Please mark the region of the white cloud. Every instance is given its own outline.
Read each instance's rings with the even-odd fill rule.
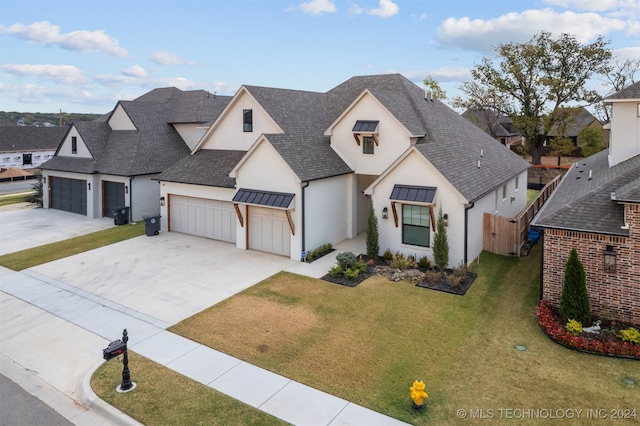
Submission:
[[[569,11],[558,13],[551,9],[529,10],[520,13],[509,13],[493,19],[487,20],[478,19],[472,20],[467,17],[459,18],[450,18],[444,21],[437,31],[438,38],[444,47],[461,48],[483,52],[487,52],[500,43],[515,42],[525,42],[542,30],[546,30],[557,36],[562,33],[569,33],[575,36],[578,41],[583,43],[610,32],[623,30],[626,26],[625,22],[619,19],[607,18],[595,13],[577,13]]]
[[[366,13],[372,15],[378,16],[384,19],[389,18],[395,15],[400,11],[398,5],[390,0],[379,0],[379,7],[377,8],[368,10]]]
[[[403,75],[412,81],[418,81],[422,82],[428,74],[435,80],[440,83],[443,82],[460,82],[469,80],[471,76],[469,68],[455,67],[443,67],[434,69],[402,72]]]
[[[31,64],[3,64],[2,69],[6,72],[14,75],[23,76],[32,76],[43,79],[53,80],[61,83],[70,84],[82,84],[85,80],[79,68],[71,65]]]
[[[549,4],[554,6],[558,6],[570,9],[594,11],[604,11],[613,9],[621,5],[623,2],[616,0],[544,0],[543,3]]]
[[[25,104],[37,104],[41,109],[43,105],[51,105],[58,102],[63,98],[65,103],[71,103],[84,104],[93,100],[91,93],[85,90],[66,86],[45,87],[41,85],[24,84],[18,85],[4,85],[0,86],[0,92],[2,96],[8,99],[13,99]]]
[[[133,77],[142,78],[146,77],[146,71],[141,66],[137,65],[133,65],[133,66],[129,68],[122,71],[123,76],[128,76]]]
[[[0,26],[0,34],[13,34],[22,39],[46,46],[57,45],[67,50],[74,50],[86,53],[104,53],[119,57],[125,57],[129,55],[126,50],[120,47],[117,40],[107,35],[103,30],[91,31],[81,30],[63,34],[60,33],[60,27],[49,23],[48,21],[40,21],[27,26],[19,23],[9,26]]]
[[[301,3],[299,7],[303,12],[311,14],[318,15],[324,13],[331,13],[336,12],[336,8],[333,0],[313,0],[306,3]]]
[[[189,65],[193,65],[193,62],[185,61],[181,59],[178,55],[166,51],[160,50],[155,50],[152,54],[150,59],[154,62],[163,65],[181,65],[185,64]]]
[[[619,60],[624,61],[628,59],[631,60],[638,60],[640,57],[640,47],[624,47],[626,48],[615,49],[613,52],[614,57]]]

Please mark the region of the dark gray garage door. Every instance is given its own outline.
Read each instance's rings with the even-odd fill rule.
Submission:
[[[113,217],[113,210],[119,207],[125,206],[125,187],[124,183],[113,182],[109,181],[103,181],[103,217]]]
[[[87,215],[87,184],[85,180],[72,179],[56,177],[51,176],[50,179],[51,208]]]

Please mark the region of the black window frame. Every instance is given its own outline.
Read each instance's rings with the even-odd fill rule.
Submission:
[[[429,206],[410,204],[402,204],[402,244],[410,245],[429,248],[431,241],[431,219],[430,208]],[[407,215],[404,209],[415,209],[424,210],[426,218],[426,226],[421,223],[417,224],[413,223],[406,223]],[[412,236],[415,232],[422,230],[426,230],[426,244],[416,241],[416,238],[407,238],[411,235]],[[407,231],[414,231],[413,234]],[[409,214],[410,218],[414,215]]]
[[[375,140],[373,136],[363,136],[362,142],[363,154],[370,155],[374,155],[375,151]],[[367,148],[371,148],[369,153]]]
[[[72,136],[71,139],[71,153],[73,154],[77,154],[77,138],[76,136]]]
[[[30,153],[23,153],[23,157],[22,164],[25,165],[31,165],[33,164],[32,159],[32,154]]]
[[[252,109],[244,109],[243,112],[243,132],[252,132],[253,130],[253,124]]]

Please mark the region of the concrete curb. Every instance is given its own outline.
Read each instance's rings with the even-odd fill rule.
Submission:
[[[143,426],[143,424],[102,400],[93,392],[90,384],[92,376],[95,372],[105,361],[99,361],[89,372],[81,384],[78,396],[81,403],[87,407],[90,410],[113,422],[115,425],[132,426]]]

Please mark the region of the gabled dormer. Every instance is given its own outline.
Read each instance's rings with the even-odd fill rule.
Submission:
[[[201,149],[235,150],[246,151],[253,145],[262,134],[280,134],[284,132],[281,128],[251,92],[252,87],[242,86],[234,96],[231,101],[204,135],[193,151]]]
[[[59,156],[81,158],[93,158],[85,142],[80,134],[75,124],[69,130],[63,141],[60,145],[55,155]]]
[[[108,120],[109,125],[111,126],[112,130],[137,130],[135,125],[125,110],[121,102],[119,102],[111,115]]]
[[[370,90],[364,90],[323,133],[331,138],[331,146],[358,174],[379,175],[397,158],[411,146],[414,136],[389,110]]]

